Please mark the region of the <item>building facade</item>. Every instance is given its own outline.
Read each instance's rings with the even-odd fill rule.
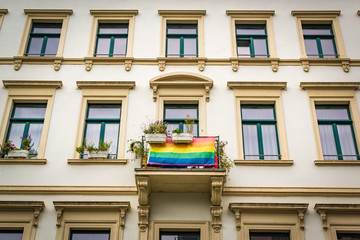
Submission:
[[[154,240],[194,239],[279,240],[360,240],[360,107],[360,47],[360,8],[356,0],[279,1],[167,1],[163,0],[153,1],[69,1],[10,1],[0,0],[0,143],[3,149],[0,160],[0,239],[45,240],[125,239]],[[193,120],[193,145],[180,144],[151,145],[149,160],[128,151],[134,141],[144,141],[143,125],[155,120],[168,122],[168,130],[186,128],[185,119]],[[195,151],[189,147],[212,140],[209,162],[192,162],[205,156],[197,151],[185,166],[170,166],[171,154]],[[225,153],[233,162],[232,169],[217,168],[214,145],[226,141]],[[6,149],[9,140],[18,148],[26,148],[28,136],[32,136],[28,157],[12,157]],[[111,142],[106,158],[88,158],[89,149]],[[78,149],[86,139],[86,149]]]

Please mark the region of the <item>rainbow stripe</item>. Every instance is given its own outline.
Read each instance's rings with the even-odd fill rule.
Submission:
[[[215,151],[215,137],[207,137],[203,138],[194,138],[192,143],[188,144],[174,144],[170,138],[168,138],[165,144],[152,144],[150,147],[150,153],[148,163],[148,165],[162,165],[175,166],[173,165],[182,166],[214,166],[215,164],[214,149]]]

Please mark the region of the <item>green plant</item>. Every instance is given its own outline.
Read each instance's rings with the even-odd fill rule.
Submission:
[[[112,143],[111,141],[104,141],[104,142],[100,140],[99,143],[98,147],[98,151],[108,151],[108,150],[110,147]]]
[[[32,144],[32,140],[31,135],[26,135],[21,138],[22,139],[21,143],[23,147],[24,150],[30,150],[34,144],[33,142]]]
[[[196,122],[192,119],[185,119],[185,130],[186,128],[185,132],[187,133],[191,133],[192,135],[193,131],[193,126],[195,123]]]
[[[174,133],[179,134],[184,132],[178,128],[175,129],[171,132]]]
[[[89,152],[95,152],[104,151],[108,151],[112,143],[111,141],[104,141],[104,142],[100,140],[99,143],[98,148],[97,146],[96,148],[94,143],[87,143],[86,139],[84,139],[82,145],[77,147],[76,148],[75,150],[79,153],[81,154],[82,153],[86,150]]]
[[[11,142],[13,141],[9,140],[7,141],[2,145],[0,147],[1,147],[1,151],[3,154],[7,154],[8,152],[16,149],[16,146]]]
[[[233,161],[226,155],[225,150],[225,146],[229,143],[226,141],[220,141],[219,143],[219,147],[216,146],[215,150],[215,154],[219,157],[218,162],[219,160],[219,167],[227,170],[228,173],[233,166]],[[218,151],[219,151],[219,155],[218,156]]]
[[[130,152],[135,154],[135,159],[137,159],[141,157],[142,156],[143,158],[147,158],[149,153],[149,149],[143,147],[142,143],[139,141],[129,140],[131,141],[128,149],[127,152]]]
[[[144,134],[166,134],[167,127],[167,123],[166,123],[162,121],[154,121],[156,122],[152,122],[145,126],[143,130]]]

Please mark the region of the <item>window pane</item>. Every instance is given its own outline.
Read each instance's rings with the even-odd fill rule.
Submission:
[[[264,233],[258,232],[260,233],[252,232],[254,233],[250,233],[250,240],[290,240],[289,233]]]
[[[250,119],[257,120],[274,120],[274,112],[272,107],[267,107],[269,108],[263,107],[242,107],[241,112],[242,110],[242,119],[245,120],[252,120]]]
[[[24,231],[20,230],[0,230],[0,240],[22,240],[22,232]]]
[[[305,39],[304,42],[305,42],[305,46],[306,52],[308,57],[315,58],[319,58],[319,54],[317,44],[316,39]]]
[[[100,138],[100,134],[101,124],[87,124],[86,129],[86,137],[85,137],[87,144],[91,144],[93,143],[97,148]]]
[[[337,125],[337,128],[340,142],[342,154],[345,155],[356,155],[355,144],[355,143],[350,125]],[[356,156],[350,157],[352,156],[343,156],[343,159],[346,160],[357,160],[357,158]]]
[[[348,109],[345,107],[340,107],[326,108],[316,107],[316,112],[318,121],[319,120],[349,120]]]
[[[160,240],[200,240],[200,233],[198,232],[160,232]]]
[[[334,43],[332,39],[322,39],[320,40],[324,57],[325,58],[336,58],[335,48],[334,47]]]
[[[43,118],[45,117],[46,107],[45,105],[15,105],[14,114],[13,113],[13,118]]]
[[[90,231],[72,231],[71,236],[71,240],[109,240],[110,238],[110,231],[94,231],[96,230]]]
[[[33,29],[32,33],[43,33],[60,34],[61,32],[62,24],[60,23],[34,23],[33,25]]]
[[[266,39],[255,39],[253,40],[254,44],[254,47],[255,57],[266,57],[264,58],[268,57],[267,54],[267,52]]]
[[[360,234],[358,233],[338,233],[337,235],[337,239],[340,240],[360,240]]]
[[[114,45],[114,49],[113,53],[115,57],[125,57],[126,53],[126,50],[127,38],[115,38]]]
[[[264,155],[264,159],[268,159],[275,160],[279,159],[278,152],[277,142],[276,131],[275,125],[263,125],[261,126],[262,134],[263,149]]]
[[[166,27],[168,27],[168,34],[195,34],[197,33],[196,29],[196,25],[191,24],[187,24],[175,25],[170,24]]]
[[[246,25],[237,25],[236,34],[241,35],[262,35],[266,34],[265,31],[265,26],[263,25],[252,26]]]
[[[29,153],[32,155],[31,157],[37,156],[37,153],[39,148],[41,137],[43,125],[42,123],[37,124],[31,123],[33,124],[30,124],[28,135],[30,135],[32,140],[33,145],[34,144]]]
[[[107,57],[109,55],[110,47],[110,38],[98,38],[97,46],[96,51],[96,56],[103,57]]]
[[[59,38],[48,38],[47,41],[45,53],[45,56],[55,56],[57,53],[59,42]]]
[[[27,52],[27,55],[36,56],[40,56],[41,51],[43,42],[43,37],[31,37],[29,40],[29,44]]]
[[[331,32],[331,26],[329,25],[304,25],[302,26],[303,30],[303,34],[306,35],[332,35]]]
[[[112,105],[114,106],[109,105],[105,106],[106,105],[89,105],[88,110],[88,118],[90,119],[94,118],[101,119],[116,119],[120,118],[120,105]]]
[[[244,145],[245,159],[259,159],[259,150],[258,143],[257,130],[257,126],[255,125],[243,125],[243,137]],[[254,156],[247,156],[249,155],[256,155]]]
[[[238,56],[241,57],[250,57],[250,41],[248,40],[237,40],[237,48]]]
[[[197,108],[166,108],[165,106],[165,119],[197,119]]]
[[[99,33],[102,34],[127,34],[128,32],[128,28],[126,24],[99,24]]]
[[[11,140],[14,145],[18,148],[22,147],[21,146],[21,140],[24,132],[25,124],[26,123],[12,123],[10,127],[10,131],[8,136],[8,140]]]
[[[189,57],[196,57],[197,49],[197,43],[196,45],[197,39],[195,38],[185,38],[184,41],[184,56]]]
[[[111,141],[112,143],[109,150],[109,154],[113,154],[115,155],[117,154],[118,138],[119,128],[119,124],[106,124],[105,128],[105,132],[104,141]]]
[[[319,129],[321,141],[322,149],[325,161],[326,160],[338,160],[336,146],[334,138],[333,130],[332,125],[319,125]],[[332,155],[333,156],[328,156],[328,155]]]
[[[168,123],[167,128],[167,132],[171,135],[173,130],[177,129],[178,127],[179,129],[179,124],[177,123]]]
[[[180,57],[180,39],[178,38],[168,38],[167,41],[167,56],[170,57]]]

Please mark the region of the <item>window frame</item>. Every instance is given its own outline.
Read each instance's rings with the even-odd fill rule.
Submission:
[[[196,109],[197,111],[197,115],[196,119],[190,118],[188,119],[194,120],[194,121],[199,127],[199,108],[198,104],[170,104],[165,102],[164,104],[163,121],[167,122],[165,123],[170,123],[179,124],[185,121],[186,118],[182,119],[167,119],[166,116],[166,108],[167,110],[170,105],[170,108],[175,109],[181,109],[182,107],[189,106],[186,108]],[[199,128],[198,126],[197,128],[197,135],[195,136],[199,136]],[[179,126],[179,129],[183,131],[185,130]],[[185,124],[186,123],[183,123],[183,127]],[[170,135],[172,134],[171,132]]]
[[[69,17],[73,12],[72,10],[60,9],[25,9],[24,12],[26,14],[26,18],[25,25],[20,45],[18,53],[18,56],[31,57],[39,57],[37,56],[26,56],[27,48],[29,44],[31,30],[34,23],[62,23],[62,25],[57,52],[55,57],[63,57],[63,52],[64,48],[67,29],[68,25]]]
[[[179,39],[180,41],[180,45],[179,54],[178,54],[180,58],[188,58],[193,56],[185,56],[184,49],[184,39],[187,38],[196,38],[196,50],[195,57],[198,57],[198,28],[197,24],[183,24],[171,23],[167,23],[166,32],[166,57],[171,57],[173,56],[168,56],[168,40],[169,38],[174,39]],[[169,34],[168,31],[169,25],[179,25],[177,26],[193,25],[195,26],[196,34]]]
[[[335,45],[335,51],[338,55],[337,59],[342,58],[347,58],[345,50],[344,43],[341,32],[340,25],[338,17],[340,15],[340,11],[319,11],[293,11],[291,12],[295,19],[297,27],[298,37],[299,42],[300,46],[300,58],[312,58],[307,55],[305,45],[303,32],[302,25],[305,24],[326,24],[331,25],[334,37]]]
[[[227,10],[226,13],[230,18],[231,55],[232,58],[239,58],[237,50],[237,42],[236,25],[242,24],[247,25],[261,25],[259,24],[265,25],[265,28],[267,36],[267,46],[268,58],[276,58],[275,38],[274,33],[272,16],[274,15],[275,11],[271,10]],[[251,59],[257,59],[253,58],[249,57]]]
[[[208,221],[175,221],[153,220],[155,221],[151,221],[150,234],[150,239],[155,240],[160,239],[160,232],[165,230],[166,231],[199,231],[200,233],[200,240],[205,240],[212,239],[212,237],[210,237],[210,225]]]
[[[237,140],[238,159],[234,160],[235,165],[244,165],[289,166],[293,164],[293,160],[289,160],[288,146],[286,132],[282,101],[282,90],[286,90],[286,82],[266,82],[228,81],[227,85],[229,89],[233,90],[235,111],[235,125]],[[276,160],[245,160],[244,155],[244,149],[242,125],[241,105],[273,105],[275,112],[277,124],[278,148],[282,159]]]
[[[313,128],[316,149],[317,155],[317,159],[314,161],[315,165],[321,166],[334,165],[342,165],[346,166],[355,165],[360,165],[360,160],[324,160],[319,129],[317,118],[316,109],[316,105],[347,105],[350,113],[350,115],[353,120],[353,126],[355,138],[356,148],[359,149],[360,129],[357,119],[360,119],[360,115],[356,98],[355,94],[355,90],[359,89],[360,83],[354,82],[301,82],[299,87],[303,90],[306,90],[308,97],[310,106],[309,106]]]
[[[118,57],[121,58],[128,57],[132,57],[133,53],[134,30],[135,22],[135,17],[138,13],[138,10],[90,10],[90,13],[93,17],[92,27],[88,53],[87,57],[94,58],[100,58],[97,56],[95,56],[97,44],[97,36],[99,28],[99,24],[103,23],[110,24],[112,23],[117,24],[128,24],[127,42],[126,47],[126,55],[123,57]],[[104,57],[107,58],[109,57]]]
[[[251,240],[251,234],[254,233],[265,236],[268,236],[272,234],[272,236],[284,234],[282,233],[286,233],[284,232],[275,231],[277,232],[271,232],[255,231],[250,231],[249,234],[249,239]],[[286,240],[290,240],[290,233],[286,234],[288,235],[288,239]]]
[[[2,23],[5,15],[6,13],[7,15],[8,11],[7,9],[0,9],[0,31],[1,29]]]
[[[49,130],[55,94],[57,89],[62,87],[62,81],[31,81],[9,80],[3,80],[4,87],[8,88],[8,96],[5,104],[5,108],[1,126],[0,127],[0,142],[2,143],[6,139],[12,113],[13,107],[15,103],[47,103],[46,109],[42,132],[38,152],[37,159],[33,159],[30,161],[27,159],[23,161],[18,162],[5,159],[1,159],[0,163],[10,163],[14,164],[19,163],[24,164],[46,164],[46,159],[44,157],[47,142],[47,138]]]
[[[104,232],[109,233],[109,237],[108,240],[110,240],[111,232],[111,230],[92,230],[94,229],[90,230],[83,230],[75,229],[71,229],[70,232],[70,240],[74,239],[73,238],[73,233],[76,232],[78,233],[83,232],[83,233],[96,232],[100,233],[101,232],[106,233]]]
[[[245,125],[255,125],[255,123],[257,127],[258,145],[259,155],[259,160],[265,160],[264,156],[270,156],[268,155],[264,155],[262,136],[261,126],[264,125],[273,125],[275,126],[276,140],[276,144],[278,152],[277,156],[279,161],[281,158],[279,143],[279,139],[278,135],[277,124],[276,116],[275,105],[271,104],[240,104],[241,110],[242,112],[243,107],[254,107],[258,108],[263,107],[272,107],[273,112],[274,116],[274,120],[270,120],[258,119],[244,120],[241,115],[241,121],[242,133],[244,133],[243,127],[245,122]],[[244,161],[246,159],[245,146],[244,134],[242,134],[243,140]]]
[[[266,54],[265,58],[269,58],[268,42],[267,40],[268,36],[267,35],[266,24],[235,24],[236,37],[237,51],[237,55],[238,57],[242,57],[244,56],[239,56],[238,47],[238,43],[239,39],[241,41],[248,40],[249,38],[249,44],[250,58],[256,58],[254,42],[254,39],[265,39],[265,42],[267,54]],[[241,25],[246,26],[263,26],[265,33],[265,34],[260,35],[262,34],[237,34],[238,27]],[[261,56],[263,55],[258,55]]]
[[[128,33],[124,34],[109,33],[105,34],[100,33],[100,32],[101,27],[99,26],[104,24],[111,25],[121,25],[125,26],[126,24],[127,33],[129,29],[129,25],[125,23],[98,23],[98,29],[96,39],[95,49],[94,53],[94,57],[97,57],[98,53],[97,55],[98,43],[100,38],[110,38],[110,41],[109,52],[108,56],[103,56],[106,57],[114,57],[114,55],[120,55],[118,54],[114,54],[115,37],[116,38],[126,38],[126,40],[125,53],[123,57],[125,57],[126,56],[128,40]]]
[[[167,29],[168,24],[197,24],[197,58],[201,58],[205,56],[204,47],[204,23],[203,19],[206,12],[205,10],[158,10],[158,14],[162,17],[161,26],[161,33],[160,40],[161,38],[160,49],[160,57],[168,58],[167,56]],[[170,59],[174,57],[169,57]]]

